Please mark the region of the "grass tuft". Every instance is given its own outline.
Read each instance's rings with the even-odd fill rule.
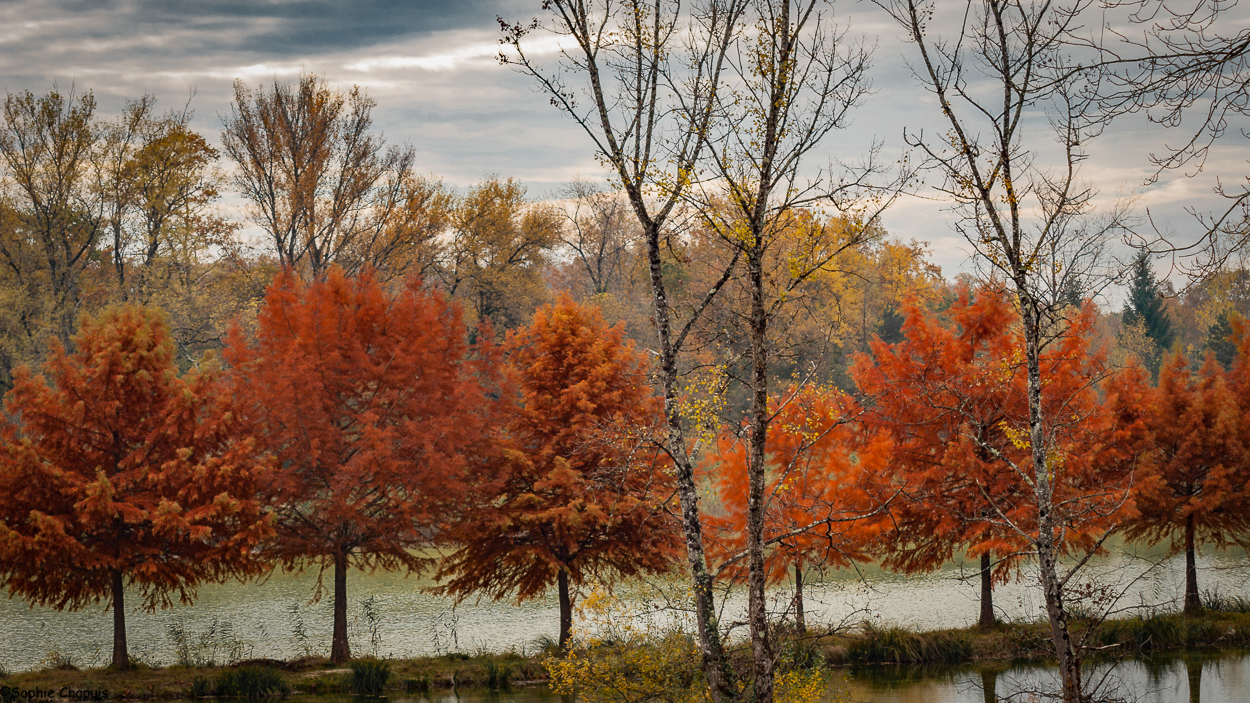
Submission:
[[[354,661],[349,664],[351,671],[346,687],[353,693],[359,695],[378,695],[382,693],[391,675],[390,664],[384,660],[372,659],[363,659]]]
[[[219,697],[225,697],[255,699],[276,696],[285,696],[290,693],[290,688],[277,670],[271,667],[243,667],[238,669],[223,671],[217,678],[214,694]]]

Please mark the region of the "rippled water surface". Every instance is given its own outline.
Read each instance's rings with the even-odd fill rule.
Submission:
[[[885,667],[855,668],[831,685],[823,703],[984,703],[995,699],[1025,702],[1048,700],[1044,694],[1055,691],[1056,675],[1049,667],[1019,666],[1002,669]],[[1143,703],[1243,703],[1250,700],[1250,656],[1237,652],[1124,662],[1095,668],[1092,675],[1105,682],[1100,692],[1110,699]],[[437,692],[427,697],[393,697],[386,701],[367,699],[376,703],[572,703],[540,686],[499,693],[479,690]],[[347,696],[303,696],[299,703],[362,703]]]
[[[281,659],[328,652],[331,626],[330,597],[310,603],[317,581],[316,573],[294,575],[277,573],[263,582],[203,586],[196,605],[151,613],[128,611],[128,637],[131,653],[150,663],[167,664],[176,660],[179,643],[218,660],[265,657]],[[349,579],[350,632],[354,654],[366,654],[376,648],[378,655],[401,657],[460,651],[527,649],[541,636],[555,636],[558,624],[557,605],[553,597],[517,605],[510,602],[469,601],[453,608],[453,601],[424,593],[429,581],[384,573],[352,573]],[[864,619],[921,628],[969,626],[976,619],[979,585],[972,571],[955,563],[934,574],[909,578],[870,568],[861,573],[835,572],[806,587],[808,622],[828,623],[853,622]],[[103,665],[111,655],[112,617],[101,605],[72,613],[29,607],[19,599],[0,599],[0,667],[10,670],[30,669],[54,650],[80,666]],[[1179,558],[1146,572],[1150,559],[1122,555],[1099,562],[1093,573],[1099,582],[1127,590],[1124,605],[1175,603],[1182,583]],[[1223,594],[1250,597],[1244,552],[1202,558],[1200,584]],[[996,606],[1003,620],[1040,618],[1040,591],[1027,571],[1020,580],[995,589]],[[731,593],[722,621],[741,620],[746,600],[741,593]],[[634,583],[618,590],[625,598],[640,599],[656,597],[655,587]],[[661,584],[658,591],[677,596],[685,590],[680,583]],[[775,593],[779,608],[788,601],[789,593],[780,587]],[[130,606],[138,605],[137,594],[130,594]]]

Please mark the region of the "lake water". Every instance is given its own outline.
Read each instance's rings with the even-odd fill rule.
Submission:
[[[310,604],[317,574],[275,574],[264,581],[203,586],[196,605],[151,613],[128,611],[128,640],[132,654],[155,665],[174,663],[180,642],[221,662],[234,658],[290,658],[304,654],[328,654],[331,625],[330,597]],[[455,606],[451,600],[423,593],[430,581],[387,573],[365,574],[354,572],[349,577],[349,629],[354,653],[401,657],[444,653],[532,649],[540,636],[556,636],[559,612],[554,597],[524,603],[471,601]],[[867,566],[861,573],[835,571],[805,588],[808,624],[854,623],[864,619],[922,629],[966,626],[976,621],[979,587],[974,564],[951,564],[928,576],[904,577]],[[111,655],[112,615],[99,606],[72,613],[28,607],[22,600],[0,598],[0,667],[14,672],[37,667],[52,651],[81,667],[104,665]],[[1183,582],[1181,558],[1160,559],[1158,553],[1121,553],[1098,561],[1090,573],[1095,581],[1123,594],[1121,607],[1173,607],[1179,601]],[[1250,596],[1250,573],[1244,552],[1231,552],[1201,557],[1200,586],[1228,595]],[[1032,620],[1041,617],[1041,597],[1034,578],[1026,571],[1018,581],[996,588],[995,597],[1001,620]],[[681,583],[634,584],[617,588],[623,598],[637,602],[679,597],[685,588]],[[739,590],[727,595],[722,622],[744,619],[745,597]],[[790,600],[785,585],[773,591],[779,610]],[[137,605],[137,594],[131,594],[130,607]]]
[[[1043,692],[1057,690],[1057,673],[1046,667],[1027,665],[996,669],[911,667],[871,667],[850,669],[832,683],[823,703],[983,703],[994,700],[1006,700],[1030,703],[1047,700]],[[1144,703],[1244,703],[1250,700],[1250,656],[1237,652],[1187,654],[1182,657],[1130,661],[1096,667],[1092,674],[1106,682],[1101,691],[1108,699]],[[394,696],[388,699],[367,699],[373,703],[569,703],[544,687],[529,687],[500,692],[476,690],[438,691],[426,697]],[[364,699],[341,696],[301,696],[300,703],[360,703]]]

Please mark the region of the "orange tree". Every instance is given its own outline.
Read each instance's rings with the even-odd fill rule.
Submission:
[[[1123,397],[1141,396],[1143,459],[1134,494],[1138,515],[1128,531],[1128,537],[1154,544],[1170,539],[1172,548],[1185,554],[1184,614],[1197,616],[1202,610],[1197,581],[1196,554],[1199,543],[1250,546],[1250,491],[1246,484],[1249,444],[1246,433],[1250,426],[1221,365],[1210,355],[1195,378],[1185,357],[1178,349],[1161,368],[1157,389],[1146,388],[1148,379],[1143,372],[1125,378]]]
[[[573,600],[570,587],[594,578],[606,579],[667,572],[674,564],[680,545],[677,527],[665,510],[674,488],[667,467],[651,440],[660,407],[647,382],[647,359],[623,339],[623,325],[608,328],[597,308],[579,306],[565,295],[555,304],[537,310],[530,327],[508,334],[505,385],[511,392],[502,449],[476,486],[477,505],[465,513],[450,534],[459,547],[442,564],[437,577],[446,580],[436,591],[462,598],[482,592],[497,600],[513,595],[519,602],[539,596],[555,584],[560,604],[559,645],[565,648],[571,629]]]
[[[32,603],[73,610],[107,599],[114,612],[113,667],[128,669],[124,592],[127,585],[137,588],[145,609],[192,603],[198,584],[259,573],[265,566],[254,558],[254,548],[272,529],[256,496],[257,485],[269,479],[263,462],[258,461],[251,441],[243,437],[216,371],[209,369],[178,377],[170,331],[159,313],[125,306],[83,320],[71,354],[54,340],[44,379],[21,366],[7,399],[0,458],[0,573],[11,594],[25,597]]]
[[[418,572],[432,562],[416,550],[433,542],[460,495],[476,447],[489,443],[485,382],[489,380],[489,354],[474,358],[459,313],[439,294],[423,288],[417,279],[410,279],[393,295],[387,295],[369,271],[350,279],[333,266],[326,277],[306,284],[288,270],[277,275],[258,315],[258,340],[250,345],[236,326],[231,332],[225,356],[235,368],[235,390],[261,445],[275,456],[278,465],[271,496],[279,519],[266,553],[290,570],[312,563],[333,570],[333,632],[331,658],[336,663],[350,659],[346,625],[348,567]]]
[[[804,567],[847,566],[854,560],[868,559],[868,545],[883,528],[878,511],[889,501],[878,493],[883,488],[873,478],[887,471],[893,452],[888,436],[867,433],[858,419],[860,411],[853,399],[834,388],[807,385],[787,388],[772,404],[764,519],[764,544],[769,547],[766,563],[768,583],[778,583],[788,578],[793,567],[795,623],[800,634],[806,633],[803,593]],[[746,518],[749,490],[746,445],[735,436],[723,436],[707,459],[712,483],[720,500],[720,512],[704,515],[712,555],[719,569],[738,579],[745,578]]]
[[[852,373],[856,383],[875,402],[868,421],[893,433],[898,447],[891,479],[904,496],[892,509],[893,526],[889,537],[881,541],[885,566],[909,573],[932,571],[961,551],[980,559],[981,594],[980,625],[993,625],[992,584],[1008,577],[1012,566],[1027,549],[1036,523],[1027,468],[1031,450],[1026,431],[1028,408],[1017,316],[1001,293],[985,287],[977,292],[964,289],[946,312],[947,323],[927,315],[913,305],[905,306],[904,340],[891,346],[876,341],[873,356],[858,356]],[[1072,331],[1049,348],[1040,360],[1050,382],[1043,388],[1042,403],[1065,412],[1055,420],[1052,463],[1064,468],[1065,479],[1056,488],[1065,549],[1093,548],[1116,521],[1115,515],[1126,498],[1128,463],[1117,442],[1116,417],[1103,409],[1095,386],[1106,373],[1102,354],[1090,353],[1086,336],[1095,319],[1092,307],[1077,314]]]

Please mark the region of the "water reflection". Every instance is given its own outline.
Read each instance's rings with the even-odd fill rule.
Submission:
[[[1035,665],[1003,665],[983,667],[888,666],[854,667],[835,679],[826,701],[843,701],[849,692],[850,703],[997,703],[1001,701],[1028,702],[1050,700],[1046,694],[1058,691],[1058,678],[1053,668]],[[1242,703],[1250,699],[1250,656],[1243,652],[1194,653],[1173,657],[1099,664],[1090,671],[1090,682],[1102,681],[1101,692],[1107,699],[1153,703]],[[571,696],[560,696],[541,686],[514,688],[504,692],[479,689],[445,690],[419,696],[407,695],[384,698],[367,698],[347,696],[299,696],[300,703],[576,703]]]
[[[1005,667],[932,669],[890,666],[857,668],[852,670],[845,684],[854,703],[993,703],[1006,700],[1017,701],[1046,700],[1059,686],[1057,671],[1047,666],[1022,665]],[[1100,698],[1145,703],[1243,703],[1250,699],[1250,657],[1244,652],[1192,653],[1179,656],[1103,663],[1095,666],[1087,673],[1087,681],[1096,687]]]

